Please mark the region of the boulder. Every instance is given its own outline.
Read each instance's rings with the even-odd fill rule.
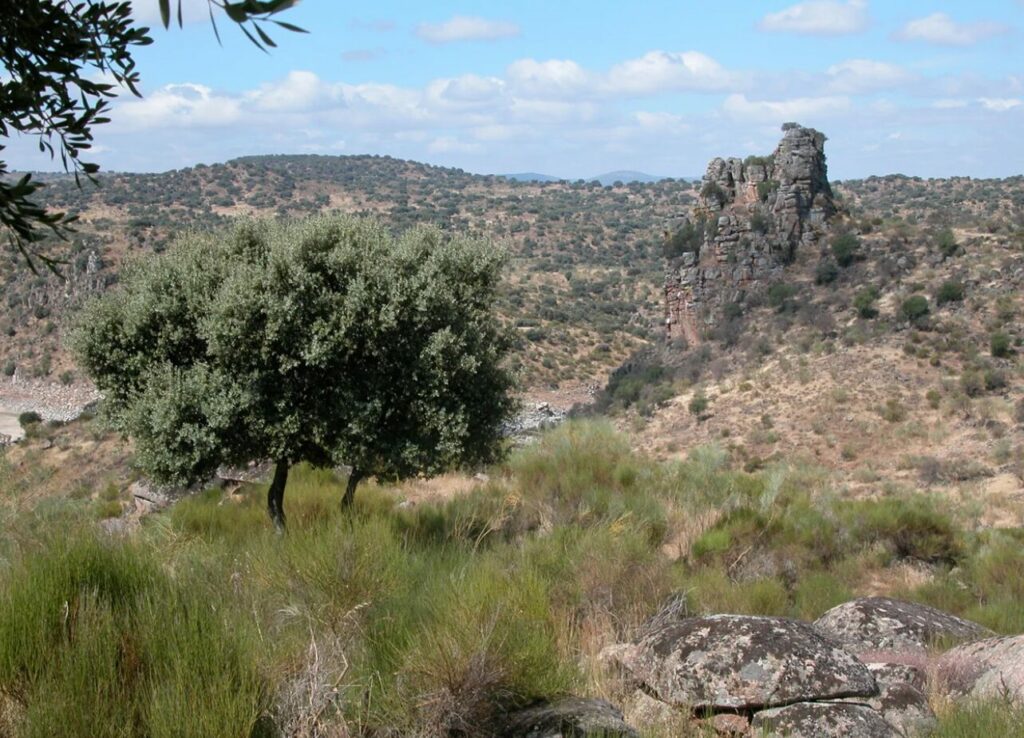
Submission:
[[[754,715],[751,725],[753,734],[762,738],[781,736],[788,738],[834,738],[839,735],[845,738],[899,738],[899,734],[877,711],[866,705],[846,703],[820,702],[802,702],[763,711]]]
[[[967,697],[981,699],[1004,699],[1024,706],[1024,635],[1012,636],[990,638],[958,646],[948,651],[937,660],[934,669],[935,681],[939,689],[954,697]]]
[[[864,698],[849,698],[842,701],[859,704],[866,704],[875,710],[903,736],[911,736],[926,735],[936,725],[936,717],[925,693],[926,679],[923,671],[915,667],[898,664],[870,664],[869,669],[875,677],[881,693],[876,697]]]
[[[498,732],[504,738],[637,738],[637,732],[624,722],[622,712],[605,700],[570,697],[553,702],[537,705],[509,714]]]
[[[749,710],[799,701],[876,695],[876,682],[864,664],[806,623],[784,618],[727,615],[687,619],[663,626],[643,636],[632,650],[618,654],[628,672],[649,692],[668,704],[697,711],[718,710]]]
[[[991,636],[992,632],[978,624],[925,605],[881,597],[870,597],[857,599],[834,607],[813,623],[817,629],[840,642],[848,649],[856,653],[885,652],[924,654],[938,642],[954,643],[972,641]]]

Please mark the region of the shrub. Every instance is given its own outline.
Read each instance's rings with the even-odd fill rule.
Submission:
[[[703,184],[700,195],[707,200],[715,200],[719,205],[723,205],[726,201],[727,197],[726,193],[716,182],[708,181]]]
[[[793,285],[779,282],[772,285],[768,291],[768,300],[770,305],[775,308],[778,313],[789,312],[796,308],[791,299],[797,294],[797,287]]]
[[[993,357],[1002,358],[1008,357],[1012,352],[1011,338],[1008,334],[1001,332],[996,332],[990,335],[990,352]]]
[[[936,409],[939,407],[941,400],[941,394],[936,389],[932,388],[927,391],[925,397],[928,404],[931,409]]]
[[[754,232],[763,234],[769,231],[771,223],[770,219],[764,214],[759,211],[753,214],[750,221],[750,227]]]
[[[848,267],[858,258],[860,243],[858,237],[851,233],[843,233],[834,238],[831,243],[831,250],[837,264],[841,267]]]
[[[854,306],[859,316],[864,319],[870,319],[878,316],[878,312],[875,303],[879,296],[878,290],[873,286],[869,286],[858,291],[854,299]]]
[[[38,412],[32,411],[22,412],[18,417],[19,424],[23,429],[27,430],[29,426],[35,425],[42,422],[42,417]]]
[[[758,199],[762,202],[766,202],[771,194],[777,191],[780,185],[780,183],[776,180],[767,180],[762,182],[758,183],[757,188]]]
[[[881,417],[888,422],[893,423],[901,422],[907,418],[907,409],[896,399],[889,399],[881,410]]]
[[[699,417],[706,411],[709,405],[709,400],[703,392],[697,392],[691,399],[688,405],[688,408],[691,414]]]
[[[855,540],[885,545],[895,557],[901,559],[916,559],[924,562],[954,564],[962,556],[962,544],[952,519],[929,499],[921,496],[903,499],[891,498],[850,503],[845,511],[848,517],[847,521]]]
[[[983,377],[985,389],[989,391],[995,391],[1005,389],[1008,383],[1006,375],[1000,368],[990,367],[984,371]]]
[[[16,365],[14,361],[9,360],[4,363],[2,370],[4,376],[13,376],[16,370]]]
[[[950,228],[946,228],[939,232],[936,237],[935,242],[937,247],[944,258],[950,258],[956,253],[959,247],[955,235]]]
[[[981,373],[976,370],[969,369],[963,371],[959,379],[959,383],[962,391],[969,397],[976,397],[984,393],[985,382]]]
[[[964,298],[964,287],[962,283],[956,280],[948,280],[943,282],[935,296],[936,304],[940,306],[952,302],[961,302]]]
[[[815,273],[815,280],[817,284],[822,285],[830,284],[836,280],[839,274],[839,268],[835,260],[826,257],[819,260]]]
[[[902,316],[907,320],[915,324],[920,324],[926,318],[930,311],[929,304],[927,298],[922,295],[912,295],[903,301],[900,308]]]

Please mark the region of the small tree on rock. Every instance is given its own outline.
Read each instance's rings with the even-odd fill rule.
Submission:
[[[492,308],[504,254],[486,242],[444,235],[431,227],[411,230],[396,240],[377,223],[337,217],[289,223],[244,222],[228,234],[190,234],[164,255],[128,267],[118,289],[90,304],[81,315],[71,341],[79,360],[106,396],[105,411],[114,426],[134,439],[138,463],[158,481],[183,485],[207,478],[220,466],[270,458],[276,465],[268,496],[268,513],[279,531],[285,527],[283,497],[290,466],[303,461],[320,466],[348,464],[351,470],[342,506],[351,504],[358,482],[369,475],[388,480],[495,460],[501,452],[500,426],[513,410],[510,375],[503,363],[510,343]]]

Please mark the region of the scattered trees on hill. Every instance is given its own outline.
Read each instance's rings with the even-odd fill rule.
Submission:
[[[370,475],[389,480],[495,460],[501,453],[500,425],[512,413],[511,377],[503,362],[511,342],[492,310],[504,254],[485,241],[446,237],[434,228],[415,228],[396,240],[379,224],[351,218],[317,218],[294,223],[244,222],[227,234],[190,234],[168,253],[128,268],[119,288],[90,304],[81,314],[71,342],[80,362],[106,396],[106,412],[115,427],[135,439],[137,460],[159,482],[185,484],[208,478],[219,466],[270,458],[276,465],[268,496],[268,513],[280,531],[285,525],[283,498],[290,465],[304,461],[319,466],[348,465],[352,468],[342,505],[351,504],[358,481]]]

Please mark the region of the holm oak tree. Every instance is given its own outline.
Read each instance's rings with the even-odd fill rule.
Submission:
[[[346,217],[319,217],[299,222],[244,221],[228,233],[188,234],[165,254],[127,266],[119,287],[88,305],[80,315],[71,342],[80,362],[105,394],[105,412],[113,426],[134,439],[139,466],[159,482],[185,484],[208,478],[218,466],[268,458],[276,464],[268,495],[268,513],[279,530],[285,529],[283,498],[290,466],[298,462],[351,468],[342,506],[350,505],[359,480],[369,476],[390,480],[495,460],[501,454],[501,426],[513,410],[512,379],[504,361],[511,340],[492,309],[505,253],[485,241],[446,235],[434,228],[418,227],[397,238],[376,222]]]

